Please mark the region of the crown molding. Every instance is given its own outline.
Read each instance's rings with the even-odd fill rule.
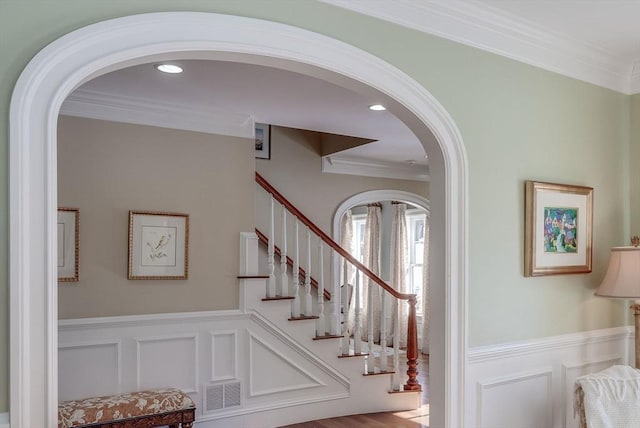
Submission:
[[[103,92],[78,89],[71,94],[64,102],[61,107],[60,114],[79,117],[160,127],[247,138],[254,138],[254,120],[252,116],[244,114],[232,113],[192,106],[181,105],[134,97],[119,95],[115,95]]]
[[[548,31],[528,21],[491,7],[486,4],[468,0],[432,0],[425,2],[410,0],[380,1],[375,2],[366,0],[319,0],[325,3],[374,17],[500,55],[550,71],[610,89],[627,94],[640,92],[640,73],[632,73],[633,66],[621,59],[613,56],[601,48]]]
[[[429,181],[428,167],[423,165],[410,165],[394,162],[374,161],[355,158],[351,158],[331,156],[326,156],[322,158],[322,172],[329,173],[376,177],[419,181]]]
[[[630,93],[632,94],[636,94],[640,93],[640,61],[636,61],[633,65],[632,73],[631,74],[630,89]]]

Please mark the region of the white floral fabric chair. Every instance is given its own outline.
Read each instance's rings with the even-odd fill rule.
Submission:
[[[58,428],[93,427],[100,427],[105,428],[113,426],[124,427],[152,427],[168,425],[173,428],[191,428],[195,417],[195,405],[192,399],[179,389],[170,388],[144,391],[118,395],[61,402],[58,408]]]

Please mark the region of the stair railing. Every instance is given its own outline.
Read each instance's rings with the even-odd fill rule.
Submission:
[[[342,341],[340,348],[341,356],[366,355],[362,353],[360,291],[365,276],[369,285],[369,303],[373,293],[382,290],[380,348],[380,355],[376,358],[373,351],[374,345],[373,320],[372,305],[368,305],[367,322],[367,339],[368,353],[365,374],[374,374],[376,359],[381,372],[387,372],[387,324],[386,301],[389,296],[395,300],[395,315],[391,321],[392,326],[394,375],[391,390],[400,391],[399,364],[400,346],[399,342],[401,305],[408,305],[406,354],[408,379],[401,389],[408,391],[421,391],[421,386],[417,380],[418,350],[417,338],[416,295],[398,292],[334,241],[292,204],[256,171],[256,181],[269,195],[270,204],[267,236],[257,231],[262,241],[267,240],[268,251],[269,279],[267,283],[266,297],[287,296],[292,297],[291,314],[292,318],[316,318],[316,339],[340,337]],[[348,265],[352,266],[356,271],[353,295],[353,302],[348,302],[340,291],[340,278],[333,278],[330,284],[330,290],[326,290],[327,285],[324,279],[324,249],[326,245],[332,250],[331,257],[340,257],[346,283]],[[312,233],[318,238],[317,265],[317,297],[315,307],[312,307],[311,285],[312,281],[311,238]],[[275,219],[275,201],[280,204],[282,212],[281,248],[276,252]],[[293,244],[293,258],[287,257],[287,214],[294,217]],[[300,265],[299,222],[305,226],[305,271]],[[280,281],[277,287],[275,275],[275,254],[280,255]],[[353,331],[348,331],[349,303],[354,306],[354,320]],[[292,265],[292,280],[289,288],[287,265]],[[350,339],[353,335],[353,349],[350,348]],[[325,306],[325,299],[329,295],[329,304]]]

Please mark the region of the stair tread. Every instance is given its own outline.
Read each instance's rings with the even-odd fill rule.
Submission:
[[[393,374],[396,372],[392,370],[380,370],[380,369],[376,367],[372,373],[367,372],[363,373],[363,376],[373,376],[378,375]]]
[[[338,358],[342,358],[361,357],[367,356],[370,354],[368,353],[355,353],[352,351],[350,351],[349,354],[340,354],[339,353]]]
[[[287,300],[292,300],[296,298],[293,296],[275,296],[273,297],[267,297],[260,299],[263,301],[268,301]]]
[[[315,340],[334,339],[344,338],[343,337],[342,335],[334,335],[326,334],[322,336],[316,336],[312,339]]]
[[[313,319],[317,319],[320,317],[316,316],[305,316],[303,315],[299,317],[291,317],[287,319],[290,321],[309,320]]]

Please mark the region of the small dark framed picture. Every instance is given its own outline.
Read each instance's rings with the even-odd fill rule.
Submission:
[[[257,123],[255,125],[255,157],[261,159],[270,159],[270,125]]]

